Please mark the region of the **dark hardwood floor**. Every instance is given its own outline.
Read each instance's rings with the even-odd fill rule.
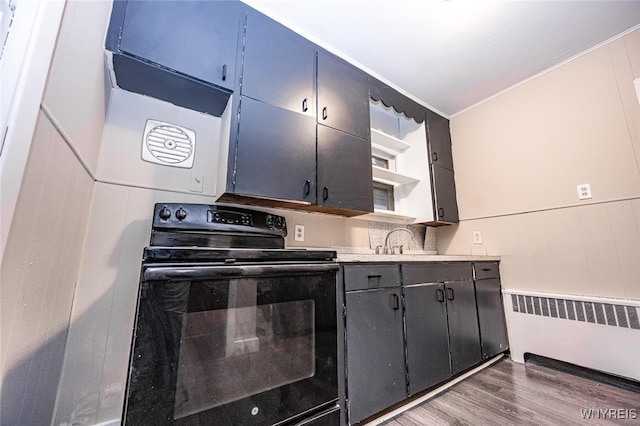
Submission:
[[[640,393],[591,380],[554,369],[528,363],[523,365],[505,358],[455,385],[443,393],[383,423],[387,426],[464,425],[554,425],[601,425],[621,424],[640,425]]]

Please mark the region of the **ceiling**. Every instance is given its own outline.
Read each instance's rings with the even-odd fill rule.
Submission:
[[[318,44],[342,56],[416,100],[448,116],[453,115],[596,46],[640,24],[640,1],[594,0],[554,1],[406,0],[242,0],[248,4],[288,26]]]

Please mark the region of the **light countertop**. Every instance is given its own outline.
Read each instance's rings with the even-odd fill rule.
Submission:
[[[485,256],[463,255],[448,255],[426,254],[405,253],[405,254],[386,255],[382,254],[345,254],[338,253],[337,261],[346,263],[351,262],[434,262],[457,261],[500,261],[500,256]]]
[[[314,250],[333,250],[337,252],[337,261],[346,263],[351,262],[432,262],[461,261],[500,261],[500,256],[474,255],[439,255],[436,251],[414,250],[407,250],[402,254],[375,254],[373,250],[364,248],[342,247],[304,247],[305,249]]]

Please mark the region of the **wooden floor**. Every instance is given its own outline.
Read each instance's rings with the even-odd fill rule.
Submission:
[[[623,389],[549,368],[527,363],[523,365],[506,358],[452,387],[443,393],[382,424],[386,426],[465,425],[585,425],[640,424],[640,393]]]

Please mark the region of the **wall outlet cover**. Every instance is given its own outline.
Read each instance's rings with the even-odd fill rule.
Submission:
[[[579,184],[581,185],[577,185],[578,197],[579,200],[590,199],[592,198],[590,184]]]
[[[142,160],[157,164],[183,168],[192,168],[195,154],[196,135],[194,131],[183,127],[168,123],[152,120],[147,120],[144,131],[142,145]]]
[[[483,243],[483,239],[481,231],[473,231],[472,235],[474,244],[481,244]]]

